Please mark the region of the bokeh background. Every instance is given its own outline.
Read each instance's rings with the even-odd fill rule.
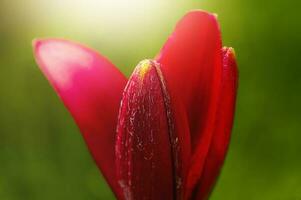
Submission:
[[[223,170],[212,196],[211,200],[301,200],[301,105],[301,50],[301,18],[300,13],[301,1],[293,0],[133,0],[0,0],[0,199],[6,200],[101,199],[115,199],[92,160],[77,128],[69,114],[35,64],[32,53],[31,40],[36,37],[60,37],[78,41],[96,49],[107,57],[128,76],[136,64],[144,58],[152,58],[159,50],[179,18],[190,9],[205,9],[218,14],[223,36],[224,45],[233,46],[236,50],[240,73],[240,83],[235,123],[231,145]]]

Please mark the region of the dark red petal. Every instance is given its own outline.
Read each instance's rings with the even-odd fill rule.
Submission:
[[[214,185],[224,161],[227,151],[230,140],[231,132],[233,121],[235,107],[236,95],[238,83],[238,73],[234,50],[231,48],[223,48],[223,67],[222,88],[221,93],[219,98],[218,111],[215,124],[215,128],[213,138],[205,164],[201,178],[197,185],[197,188],[194,189],[194,199],[200,200],[207,199]]]
[[[123,190],[125,198],[129,200],[135,199],[140,200],[150,200],[165,199],[170,200],[174,199],[174,192],[175,184],[173,170],[174,165],[172,153],[172,146],[170,138],[171,128],[173,125],[172,116],[168,109],[169,105],[166,98],[168,95],[164,89],[164,83],[160,73],[158,64],[150,60],[146,60],[139,63],[129,80],[123,95],[122,102],[120,109],[117,131],[116,152],[116,161],[118,181]]]
[[[211,141],[214,128],[218,97],[220,89],[222,71],[221,42],[219,27],[216,17],[212,14],[202,11],[192,11],[187,14],[177,25],[173,33],[168,40],[158,56],[157,60],[162,66],[162,72],[166,80],[168,90],[171,96],[171,101],[174,106],[172,110],[178,110],[179,107],[175,105],[183,105],[185,111],[188,118],[191,140],[192,159],[191,160],[188,179],[186,181],[187,197],[190,193],[201,175],[203,166],[206,158]],[[182,123],[180,120],[175,123]]]
[[[94,51],[83,46],[72,42],[58,39],[48,39],[44,40],[38,40],[34,41],[34,53],[37,62],[42,71],[54,88],[72,115],[80,129],[91,153],[101,171],[118,198],[123,199],[121,192],[116,180],[115,167],[115,156],[114,151],[116,133],[115,133],[117,122],[118,110],[124,87],[126,83],[126,78],[105,58]]]

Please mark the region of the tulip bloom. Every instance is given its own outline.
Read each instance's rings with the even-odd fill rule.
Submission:
[[[128,80],[109,60],[95,51],[76,43],[60,39],[46,39],[34,41],[34,52],[37,63],[70,112],[79,128],[96,163],[118,199],[148,199],[152,200],[161,199],[207,199],[213,187],[222,165],[228,148],[234,113],[237,85],[237,70],[234,52],[232,48],[222,47],[219,26],[215,15],[202,11],[192,11],[185,15],[178,23],[175,29],[158,55],[154,58],[140,62]]]

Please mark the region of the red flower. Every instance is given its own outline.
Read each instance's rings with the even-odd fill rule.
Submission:
[[[102,172],[118,199],[206,199],[210,194],[223,163],[229,142],[233,119],[237,85],[237,71],[234,52],[232,48],[222,47],[219,27],[215,15],[202,11],[192,11],[182,18],[157,57],[152,60],[145,60],[139,63],[132,75],[128,80],[119,70],[104,57],[93,50],[76,43],[59,39],[35,40],[34,45],[34,52],[38,64],[74,118],[81,131],[89,149],[97,165]]]

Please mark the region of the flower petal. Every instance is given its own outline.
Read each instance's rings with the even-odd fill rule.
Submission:
[[[175,178],[173,173],[174,162],[173,158],[171,136],[173,139],[173,128],[174,122],[172,118],[172,113],[169,113],[168,95],[166,90],[164,81],[160,75],[159,65],[151,60],[145,60],[139,63],[129,80],[123,95],[122,103],[120,108],[117,132],[116,151],[116,161],[118,182],[122,187],[126,200],[141,199],[155,200],[160,199],[174,199],[175,185]]]
[[[35,57],[40,68],[54,88],[70,112],[81,131],[88,147],[96,163],[118,198],[123,199],[121,191],[116,181],[115,164],[115,155],[114,151],[118,111],[123,89],[126,83],[126,78],[121,74],[119,70],[104,57],[92,50],[79,44],[64,40],[58,39],[47,39],[43,40],[35,40],[33,44]]]
[[[216,114],[222,74],[221,41],[219,27],[215,15],[202,11],[192,11],[187,14],[177,25],[173,33],[169,38],[165,45],[156,59],[162,66],[162,72],[166,80],[168,91],[170,92],[171,100],[173,105],[178,105],[182,104],[187,115],[190,131],[192,156],[189,168],[189,174],[186,181],[186,197],[190,194],[197,181],[201,175],[203,166],[208,152],[211,141],[214,128]],[[174,110],[178,110],[178,107],[174,106]],[[177,123],[181,123],[179,120]]]
[[[223,48],[223,65],[222,88],[221,93],[219,99],[218,111],[215,124],[215,128],[213,137],[212,141],[201,178],[197,185],[197,188],[194,189],[194,199],[200,200],[207,199],[214,185],[216,180],[224,161],[227,151],[230,140],[231,132],[233,121],[235,107],[236,95],[238,84],[238,73],[234,50],[231,48]]]

